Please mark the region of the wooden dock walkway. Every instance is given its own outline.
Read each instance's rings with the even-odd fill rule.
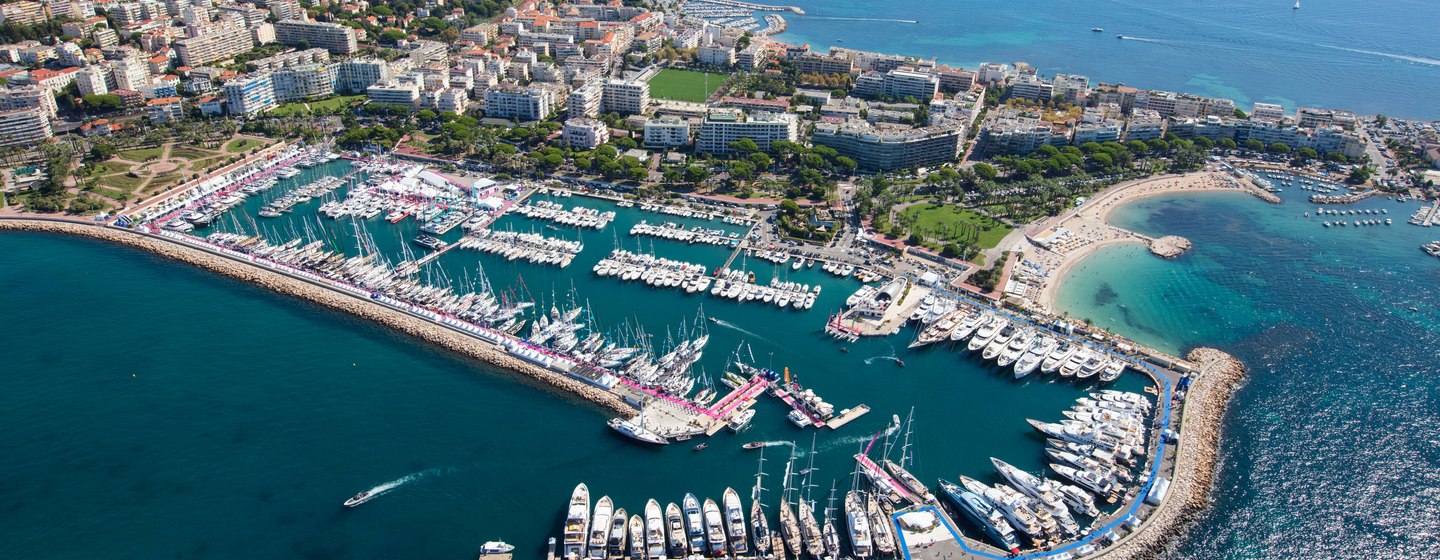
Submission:
[[[845,425],[869,412],[870,408],[866,404],[862,404],[843,412],[839,415],[826,422],[826,425],[833,430],[837,430]]]

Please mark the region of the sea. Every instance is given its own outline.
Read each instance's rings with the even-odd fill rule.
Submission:
[[[605,426],[608,415],[594,406],[362,320],[137,250],[79,238],[27,233],[0,234],[0,340],[5,340],[0,409],[6,428],[0,436],[0,558],[461,558],[475,555],[484,541],[504,539],[526,558],[542,555],[549,537],[559,537],[567,500],[577,483],[586,483],[595,499],[608,494],[631,514],[642,513],[647,499],[679,503],[687,492],[718,500],[728,486],[749,497],[758,471],[771,518],[789,472],[814,471],[791,479],[791,500],[812,499],[823,514],[833,487],[840,501],[851,486],[855,452],[911,454],[915,474],[927,482],[967,475],[997,483],[990,456],[1034,472],[1044,472],[1043,440],[1024,419],[1060,420],[1062,410],[1094,387],[1034,376],[1021,381],[972,355],[947,348],[906,349],[916,331],[844,344],[822,334],[824,322],[860,284],[810,267],[798,271],[749,258],[736,261],[764,283],[775,277],[823,288],[814,309],[796,312],[596,277],[590,269],[616,245],[716,267],[730,255],[722,248],[632,237],[628,232],[640,220],[736,229],[721,223],[663,215],[576,196],[553,201],[618,213],[605,231],[556,229],[514,214],[492,226],[581,239],[587,247],[570,267],[561,270],[461,249],[450,251],[420,273],[427,281],[469,287],[482,282],[549,306],[587,305],[603,332],[643,330],[657,348],[707,329],[711,339],[696,373],[717,381],[732,356],[788,373],[840,409],[866,404],[872,412],[838,430],[800,430],[785,420],[786,406],[767,397],[748,431],[715,435],[703,451],[692,451],[694,441],[651,449],[624,438]],[[316,199],[273,221],[253,217],[260,204],[296,184],[350,171],[344,160],[310,170],[225,216],[215,228],[263,232],[275,240],[303,234],[353,254],[358,230],[398,262],[418,228],[412,219],[393,226],[380,218],[355,222],[318,218]],[[340,504],[357,492],[379,489],[381,495],[352,510]],[[1148,380],[1131,372],[1114,386],[1140,392]],[[761,451],[742,450],[751,441],[769,442]],[[893,427],[913,414],[913,431]]]
[[[1440,260],[1418,250],[1420,244],[1440,239],[1440,231],[1405,224],[1418,205],[1376,197],[1353,205],[1327,207],[1388,213],[1319,217],[1300,189],[1285,189],[1283,205],[1268,205],[1244,193],[1188,193],[1144,199],[1115,209],[1110,223],[1149,235],[1181,235],[1193,241],[1195,248],[1174,261],[1153,257],[1142,245],[1103,247],[1068,273],[1056,298],[1059,309],[1172,353],[1206,345],[1230,352],[1246,364],[1250,373],[1226,414],[1213,507],[1196,528],[1171,551],[1170,557],[1189,559],[1278,558],[1440,558],[1440,470],[1440,392],[1436,383],[1440,356]],[[1325,220],[1350,222],[1387,217],[1394,225],[1324,227]]]
[[[928,0],[892,0],[884,2],[838,2],[834,0],[788,0],[806,12],[803,16],[780,11],[790,25],[776,40],[822,51],[833,46],[938,59],[942,63],[974,69],[981,62],[1027,62],[1046,76],[1062,73],[1080,74],[1101,82],[1230,98],[1246,112],[1254,102],[1279,103],[1292,111],[1299,106],[1330,108],[1427,120],[1440,119],[1440,105],[1417,91],[1440,91],[1440,42],[1434,38],[1433,21],[1440,21],[1440,4],[1427,0],[1357,2],[1342,0],[1305,0],[1298,10],[1292,0],[1042,0],[1038,2],[975,0],[937,4]]]

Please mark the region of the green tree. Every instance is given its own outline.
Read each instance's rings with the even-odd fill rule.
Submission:
[[[1216,143],[1220,148],[1226,150],[1232,150],[1236,149],[1238,145],[1233,139],[1227,138],[1222,138]]]
[[[1291,148],[1284,144],[1276,142],[1277,143],[1272,143],[1267,147],[1267,151],[1274,154],[1288,154],[1291,152]]]
[[[746,138],[742,138],[738,140],[730,142],[727,146],[730,149],[745,154],[747,154],[759,151],[759,147],[752,139]]]
[[[1245,149],[1250,151],[1257,152],[1265,150],[1265,145],[1262,141],[1252,138],[1245,140],[1244,145]]]
[[[709,176],[709,172],[703,167],[696,165],[688,165],[684,171],[684,178],[686,182],[698,184],[706,180]]]
[[[972,168],[978,177],[979,177],[983,180],[994,180],[998,174],[997,170],[991,165],[981,162],[983,163],[976,163]]]
[[[743,181],[749,180],[755,178],[755,166],[747,161],[730,161],[727,166],[728,172],[732,178]]]
[[[406,34],[400,30],[390,29],[381,33],[378,40],[383,44],[394,45],[406,38]]]
[[[91,147],[90,154],[91,159],[98,162],[102,162],[111,159],[119,151],[114,146],[108,143],[98,142]]]

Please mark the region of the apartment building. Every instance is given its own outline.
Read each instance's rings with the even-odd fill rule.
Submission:
[[[737,109],[716,109],[708,112],[701,125],[696,147],[697,152],[725,155],[734,152],[728,144],[743,139],[749,139],[755,142],[760,149],[767,152],[771,150],[771,144],[776,141],[796,141],[798,137],[798,123],[795,114],[762,112],[748,115]]]
[[[251,116],[278,106],[276,101],[273,83],[269,74],[260,74],[250,76],[235,78],[226,82],[224,88],[227,100],[228,110],[231,115]]]
[[[524,87],[506,84],[501,84],[487,90],[484,96],[485,104],[485,116],[490,117],[529,121],[542,120],[549,117],[554,111],[552,93],[547,89],[535,87]]]
[[[573,148],[583,150],[592,150],[608,141],[609,135],[609,129],[604,123],[598,120],[589,118],[567,119],[562,128],[562,138],[564,143]]]
[[[644,114],[647,110],[650,103],[650,90],[648,82],[637,80],[617,80],[613,79],[607,81],[603,87],[601,113],[617,112],[623,114]]]
[[[254,48],[254,42],[249,30],[240,25],[227,22],[211,26],[205,34],[175,41],[174,48],[182,66],[200,66],[214,61],[226,59]]]
[[[663,116],[646,121],[643,128],[643,146],[652,149],[663,149],[682,146],[690,144],[690,124],[684,118],[673,116]]]
[[[815,125],[812,141],[815,145],[829,146],[841,154],[854,160],[861,169],[882,171],[916,168],[937,165],[957,159],[964,133],[962,128],[955,126],[929,126],[920,128],[898,127],[878,127],[862,121],[853,120],[845,123],[819,123]]]
[[[323,48],[334,54],[350,55],[358,50],[358,43],[354,32],[351,28],[334,23],[299,21],[291,20],[274,23],[276,41],[288,45],[300,45],[303,40],[311,47]]]
[[[49,119],[39,107],[0,111],[0,146],[31,146],[36,145],[53,136]]]

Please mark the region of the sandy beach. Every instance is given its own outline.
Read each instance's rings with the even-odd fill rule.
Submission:
[[[1054,302],[1061,281],[1073,267],[1100,248],[1121,243],[1149,244],[1152,238],[1108,224],[1108,218],[1115,209],[1125,204],[1153,196],[1182,192],[1204,192],[1217,191],[1248,192],[1227,175],[1219,172],[1207,171],[1178,175],[1166,175],[1117,184],[1088,199],[1079,207],[1034,226],[1026,234],[1028,238],[1049,241],[1045,247],[1026,242],[1022,249],[1022,260],[1033,273],[1030,280],[1038,286],[1029,292],[1029,298],[1038,309],[1055,315]]]

